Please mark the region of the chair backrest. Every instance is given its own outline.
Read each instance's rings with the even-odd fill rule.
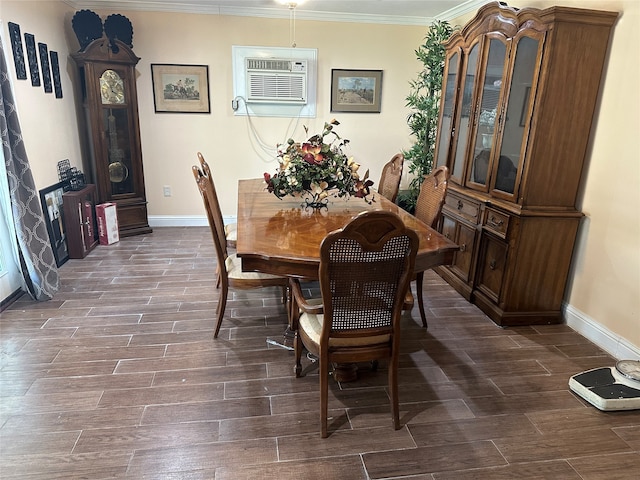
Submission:
[[[367,211],[359,214],[344,227],[327,235],[321,245],[319,275],[324,311],[323,329],[321,343],[328,345],[329,337],[375,336],[392,334],[398,325],[406,292],[412,277],[419,241],[417,235],[413,230],[406,228],[401,219],[394,213],[386,211]]]
[[[200,167],[193,165],[192,170],[197,185],[203,200],[208,221],[212,233],[220,272],[226,272],[225,265],[225,261],[228,256],[223,217],[221,212],[215,187],[209,166],[200,152],[197,153],[200,163]]]
[[[434,229],[437,225],[444,201],[448,182],[448,169],[445,165],[433,170],[430,175],[425,175],[420,190],[416,205],[415,216],[420,220]]]
[[[404,157],[402,153],[398,153],[392,157],[392,159],[384,165],[378,186],[378,191],[380,195],[395,203],[398,193],[403,169]]]

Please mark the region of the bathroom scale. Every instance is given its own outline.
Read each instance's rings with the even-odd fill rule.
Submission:
[[[600,410],[607,411],[640,409],[640,361],[634,360],[621,360],[613,367],[602,367],[579,373],[570,377],[569,386],[572,391]]]

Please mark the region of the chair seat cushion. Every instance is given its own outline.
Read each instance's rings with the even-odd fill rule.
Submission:
[[[284,278],[279,276],[256,272],[242,272],[241,259],[236,256],[236,254],[232,254],[227,257],[225,262],[227,273],[230,279],[256,280],[279,279]]]
[[[225,236],[228,242],[236,242],[237,240],[237,225],[236,223],[233,223],[225,225]]]
[[[330,338],[329,343],[330,348],[334,346],[339,347],[351,346],[355,347],[360,346],[384,344],[390,340],[390,334],[384,334],[386,335],[367,336],[348,338]],[[319,345],[322,330],[323,318],[323,314],[318,314],[302,313],[299,319],[299,328],[303,329],[312,341]]]

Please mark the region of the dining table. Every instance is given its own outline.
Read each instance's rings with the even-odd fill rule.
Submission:
[[[311,281],[319,279],[320,245],[327,234],[343,227],[355,216],[364,210],[384,210],[397,213],[406,226],[418,233],[419,245],[413,272],[425,271],[434,267],[452,263],[455,252],[459,250],[459,246],[394,203],[374,191],[366,199],[354,197],[330,197],[325,207],[315,209],[307,206],[301,197],[291,196],[280,198],[268,191],[264,178],[238,180],[238,204],[236,254],[241,260],[242,270],[279,275]],[[357,367],[353,364],[338,364],[334,372],[334,380],[343,382],[355,380]],[[282,340],[267,339],[268,342],[291,350],[295,334],[289,325],[282,334]]]
[[[304,202],[300,197],[290,196],[279,198],[267,190],[264,179],[239,179],[238,188],[237,239],[236,254],[241,260],[242,270],[259,272],[317,281],[320,261],[320,245],[328,233],[343,227],[357,214],[366,210],[384,210],[393,212],[400,216],[405,225],[417,233],[419,240],[419,245],[414,268],[415,272],[425,271],[437,266],[451,264],[459,246],[394,203],[374,191],[365,199],[352,196],[347,198],[329,197],[326,207],[315,209],[305,207]]]

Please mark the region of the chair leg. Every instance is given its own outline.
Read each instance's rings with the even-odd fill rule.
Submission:
[[[214,338],[218,337],[219,332],[224,315],[226,307],[228,291],[228,285],[223,282],[222,289],[219,298],[218,306],[216,311],[217,315],[217,321],[214,334]]]
[[[301,361],[302,352],[303,348],[303,344],[298,331],[296,329],[294,339],[295,363],[294,370],[296,378],[300,378],[302,370]]]
[[[423,299],[423,286],[424,272],[420,272],[416,274],[416,283],[417,297],[420,314],[421,318],[424,328],[428,328],[424,306]]]
[[[390,396],[391,410],[392,418],[394,429],[398,430],[400,428],[399,415],[399,408],[398,385],[397,377],[398,361],[397,356],[395,360],[392,358],[389,365],[388,380],[389,384]]]
[[[320,411],[321,433],[321,438],[326,438],[328,435],[327,419],[328,413],[328,369],[329,364],[326,352],[320,352],[319,359],[320,367],[319,365],[320,388]]]

